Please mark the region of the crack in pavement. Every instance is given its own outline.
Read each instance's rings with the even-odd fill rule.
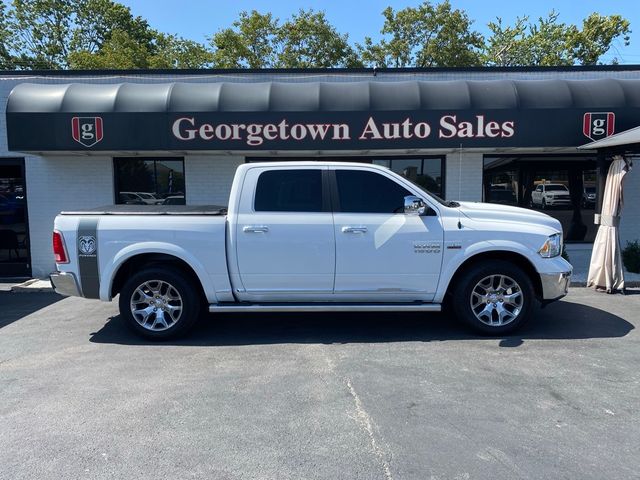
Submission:
[[[352,397],[353,397],[357,414],[356,419],[364,429],[368,435],[371,446],[380,463],[387,480],[393,480],[389,463],[386,459],[387,455],[376,439],[373,426],[374,424],[372,418],[364,408],[362,402],[353,385],[350,379],[346,378],[346,384]]]
[[[342,379],[345,383],[351,396],[353,399],[356,412],[356,416],[354,419],[361,427],[367,435],[374,454],[379,462],[384,474],[386,480],[393,480],[393,476],[391,472],[390,464],[387,458],[393,456],[386,452],[381,446],[375,435],[374,428],[375,423],[364,407],[361,399],[354,387],[349,377],[343,377]],[[325,360],[331,373],[338,377],[335,362],[325,354]]]

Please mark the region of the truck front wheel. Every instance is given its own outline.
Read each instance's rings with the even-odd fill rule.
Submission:
[[[120,313],[130,328],[140,335],[153,340],[162,340],[177,337],[187,332],[193,325],[198,317],[201,303],[198,297],[196,287],[190,279],[179,270],[157,267],[153,267],[141,271],[131,277],[123,287],[120,293],[119,304]]]
[[[518,329],[529,319],[534,300],[534,289],[531,281],[525,272],[514,264],[504,261],[495,260],[478,263],[465,272],[454,287],[452,300],[455,313],[458,318],[478,332],[490,335],[501,335],[510,333]]]

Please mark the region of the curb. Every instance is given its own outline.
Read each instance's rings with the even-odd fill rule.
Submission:
[[[53,288],[48,281],[43,281],[39,279],[30,279],[20,284],[12,286],[10,290],[11,293],[50,293],[54,292]],[[40,282],[40,285],[37,283]]]
[[[634,281],[625,281],[625,288],[636,288],[640,287],[640,281],[632,280]],[[570,287],[578,287],[583,288],[587,287],[587,282],[585,281],[574,281],[570,283]]]

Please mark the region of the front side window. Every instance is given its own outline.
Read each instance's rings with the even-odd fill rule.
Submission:
[[[380,174],[373,172],[353,170],[335,170],[339,200],[339,208],[340,212],[359,213],[404,213],[404,196],[414,195],[402,186],[390,179]]]
[[[116,191],[115,200],[117,204],[150,205],[168,205],[185,204],[185,187],[184,162],[182,158],[154,158],[120,157],[114,159],[114,167],[116,182]]]
[[[280,212],[322,212],[322,173],[320,169],[282,170],[264,171],[259,175],[255,194],[254,211]]]

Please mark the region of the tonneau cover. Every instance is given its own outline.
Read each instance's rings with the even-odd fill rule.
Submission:
[[[60,212],[61,215],[170,215],[217,216],[226,215],[227,211],[227,207],[215,205],[109,205],[95,208]]]

